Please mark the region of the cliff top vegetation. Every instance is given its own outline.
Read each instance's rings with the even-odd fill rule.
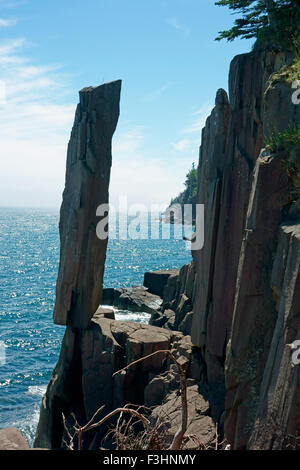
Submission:
[[[186,179],[184,184],[185,186],[185,190],[178,195],[178,196],[171,200],[170,206],[174,205],[175,204],[179,204],[183,206],[185,204],[191,204],[195,205],[196,203],[197,189],[197,183],[198,179],[197,174],[197,169],[195,165],[195,163],[193,163],[191,168],[186,175]]]
[[[300,13],[299,2],[294,0],[218,0],[215,5],[222,6],[226,6],[236,13],[240,13],[242,16],[236,19],[231,29],[220,31],[217,40],[225,39],[231,41],[237,38],[257,38],[255,48],[262,47],[276,49],[287,48],[295,50],[298,54],[300,51]]]

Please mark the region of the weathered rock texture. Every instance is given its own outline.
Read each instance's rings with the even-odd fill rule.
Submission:
[[[251,53],[236,57],[231,64],[229,82],[229,99],[223,89],[217,92],[216,105],[203,130],[199,162],[199,184],[197,202],[205,205],[205,243],[202,251],[193,251],[195,277],[192,325],[190,331],[193,343],[200,348],[206,365],[207,381],[211,389],[218,389],[226,411],[225,434],[233,448],[284,448],[288,434],[300,434],[299,415],[299,370],[291,363],[291,345],[299,336],[299,266],[296,261],[299,248],[299,207],[291,195],[291,182],[284,162],[289,160],[289,151],[280,148],[274,153],[261,150],[272,132],[279,133],[291,124],[300,125],[300,107],[292,103],[292,87],[282,80],[273,81],[270,87],[267,82],[273,72],[278,71],[284,63],[290,63],[292,57],[283,53]],[[300,160],[300,153],[296,149],[293,162]]]
[[[276,318],[276,307],[271,288],[269,274],[272,267],[274,250],[276,250],[278,228],[282,217],[282,210],[288,184],[288,178],[281,165],[280,158],[276,155],[272,157],[268,156],[258,158],[255,170],[241,251],[237,276],[236,295],[234,305],[231,336],[228,346],[226,362],[226,406],[228,413],[226,424],[227,435],[230,441],[234,443],[234,448],[242,448],[247,443],[254,420],[259,394],[259,390],[273,332]]]
[[[63,431],[62,412],[69,421],[71,412],[75,412],[77,418],[83,423],[87,422],[101,405],[106,405],[102,414],[129,403],[159,405],[167,399],[166,411],[178,415],[180,411],[180,404],[173,395],[169,396],[178,386],[178,373],[165,355],[157,355],[125,371],[113,374],[132,362],[155,351],[174,348],[177,358],[186,369],[190,378],[188,392],[194,397],[190,404],[191,411],[189,421],[190,430],[195,430],[202,419],[206,422],[201,432],[206,435],[205,444],[214,440],[214,424],[212,419],[207,416],[209,405],[203,398],[199,407],[194,404],[196,388],[189,389],[197,384],[194,379],[195,371],[202,367],[193,352],[190,337],[185,337],[180,333],[137,323],[120,322],[97,316],[91,322],[89,328],[84,330],[68,327],[63,340],[60,357],[52,376],[42,403],[40,418],[35,440],[35,447],[50,448],[62,448]],[[98,448],[107,428],[103,428],[97,434],[86,437],[85,444],[86,448]],[[163,410],[155,408],[151,420],[155,421],[158,416],[162,417]],[[177,422],[173,422],[168,434],[172,437]],[[165,414],[163,422],[167,421]]]
[[[80,102],[77,107],[75,120],[68,148],[65,188],[60,214],[60,239],[61,247],[60,262],[56,292],[56,301],[54,311],[54,322],[63,325],[70,325],[80,328],[86,328],[99,305],[101,298],[104,267],[106,252],[107,240],[100,240],[96,234],[96,227],[100,219],[96,214],[97,207],[101,204],[108,203],[108,190],[112,160],[111,155],[111,147],[112,137],[116,127],[119,115],[119,106],[121,82],[117,81],[94,88],[90,87],[80,91]]]
[[[178,270],[161,270],[159,271],[154,271],[146,272],[144,275],[144,281],[143,285],[148,289],[150,293],[163,297],[164,289],[164,288],[167,283],[170,276],[178,273]]]
[[[300,198],[297,177],[300,166],[300,147],[265,146],[271,134],[286,130],[290,124],[300,126],[300,106],[292,103],[293,88],[282,78],[270,79],[285,63],[290,65],[292,58],[290,54],[253,52],[235,58],[231,64],[229,82],[229,98],[224,90],[218,90],[216,104],[203,129],[198,171],[199,184],[197,202],[205,205],[205,241],[203,250],[192,252],[193,262],[169,276],[163,290],[161,305],[152,312],[150,326],[121,323],[96,316],[86,331],[67,327],[61,355],[43,401],[36,445],[52,448],[61,446],[62,434],[61,412],[77,411],[84,421],[88,419],[97,407],[105,403],[108,409],[129,401],[154,406],[151,418],[155,420],[160,414],[172,416],[167,425],[167,438],[171,439],[179,418],[179,401],[175,391],[176,376],[171,364],[161,358],[112,378],[113,372],[139,357],[161,347],[173,348],[188,370],[191,417],[188,431],[211,443],[212,429],[217,421],[233,449],[284,449],[291,446],[300,448],[300,373],[299,355],[293,355],[295,343],[300,337]]]
[[[137,287],[121,288],[107,288],[103,289],[102,302],[103,305],[108,305],[116,307],[122,310],[128,310],[136,312],[145,312],[151,314],[155,312],[159,309],[162,303],[162,299],[160,297],[149,292],[148,289],[143,286],[135,286]]]
[[[11,428],[0,429],[0,449],[1,451],[6,450],[30,450],[29,444],[28,444],[26,440],[18,430],[14,427],[9,427]]]
[[[291,347],[295,340],[300,340],[300,220],[297,224],[282,225],[279,229],[277,248],[271,274],[271,286],[276,304],[276,322],[272,337],[271,345],[260,388],[259,401],[253,429],[248,446],[251,449],[270,449],[295,448],[300,428],[300,364],[294,364],[291,360],[292,354],[297,352]],[[299,360],[299,352],[295,358]]]
[[[299,339],[299,249],[300,205],[295,180],[300,167],[300,147],[289,149],[279,144],[275,150],[263,149],[270,137],[300,123],[300,107],[292,103],[293,88],[278,73],[275,80],[272,74],[279,71],[283,64],[291,64],[292,56],[282,53],[251,53],[236,57],[231,64],[229,80],[229,99],[224,89],[217,92],[215,106],[203,129],[198,171],[198,189],[197,202],[205,205],[205,242],[202,250],[192,252],[193,263],[170,277],[164,291],[162,308],[151,316],[151,323],[168,329],[179,330],[191,335],[193,344],[198,347],[205,364],[204,379],[217,402],[210,404],[218,421],[223,421],[225,412],[225,435],[234,449],[257,448],[285,448],[300,433],[299,368],[291,362],[293,342]]]
[[[150,324],[168,329],[180,331],[190,336],[192,322],[193,310],[195,278],[195,272],[193,262],[189,265],[185,265],[179,270],[174,271],[168,278],[164,286],[163,295],[163,299],[161,307],[153,313],[150,320]]]

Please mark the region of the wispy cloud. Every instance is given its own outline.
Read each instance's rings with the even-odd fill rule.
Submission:
[[[122,158],[126,157],[125,160],[127,159],[127,156],[131,154],[133,156],[138,152],[139,152],[141,148],[144,141],[144,137],[143,133],[144,127],[142,126],[131,126],[129,130],[118,135],[116,139],[114,139],[113,145],[115,154]]]
[[[175,142],[171,143],[171,147],[182,154],[190,155],[192,158],[197,159],[196,155],[197,155],[200,143],[201,143],[201,132],[205,124],[206,120],[210,113],[213,107],[210,103],[205,103],[200,109],[192,113],[190,123],[186,126],[181,129],[180,134],[186,136]]]
[[[191,141],[188,139],[182,139],[175,143],[172,143],[172,147],[176,150],[182,152],[180,151],[185,151],[189,149],[191,145]]]
[[[171,17],[166,20],[167,24],[176,30],[181,32],[185,34],[185,35],[189,35],[191,31],[190,30],[189,28],[185,26],[175,17]]]
[[[167,206],[172,198],[182,189],[183,183],[183,176],[191,163],[191,157],[185,158],[181,155],[176,158],[176,155],[169,155],[149,156],[147,141],[147,129],[141,126],[135,126],[131,125],[125,132],[117,132],[113,142],[113,162],[110,187],[111,203],[118,204],[118,195],[126,195],[128,199],[128,204],[139,203],[145,204],[150,208],[152,204],[164,204]]]
[[[36,205],[57,206],[60,202],[64,179],[65,168],[66,148],[73,119],[75,106],[65,101],[68,91],[68,77],[62,73],[62,67],[56,64],[42,65],[34,64],[24,52],[28,46],[24,38],[17,38],[0,44],[0,72],[1,80],[5,87],[5,100],[2,99],[0,107],[0,136],[1,144],[0,205]]]
[[[20,6],[28,3],[28,0],[0,0],[0,7],[3,8],[11,9],[12,8],[16,8]]]
[[[143,101],[148,102],[153,102],[159,99],[169,87],[170,85],[170,83],[166,83],[156,90],[150,92],[144,96]]]
[[[199,110],[193,113],[193,118],[190,123],[185,127],[182,129],[181,133],[184,134],[193,134],[195,133],[200,134],[205,124],[207,118],[211,112],[213,108],[213,106],[209,103],[205,103]]]
[[[0,28],[3,28],[15,26],[17,23],[17,19],[13,18],[15,19],[8,19],[0,18]]]

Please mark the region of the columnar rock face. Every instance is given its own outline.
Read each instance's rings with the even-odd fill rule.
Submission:
[[[292,222],[280,226],[278,237],[278,244],[271,274],[271,286],[276,304],[276,309],[278,313],[268,357],[261,384],[258,409],[255,418],[255,422],[248,446],[251,449],[281,449],[286,447],[295,448],[297,445],[300,426],[300,360],[299,348],[300,342],[298,344],[298,351],[292,347],[296,341],[300,341],[300,220],[296,223]],[[290,359],[295,355],[294,362]]]
[[[259,57],[253,53],[238,56],[232,61],[229,80],[229,101],[225,92],[221,90],[217,93],[216,105],[203,130],[199,164],[199,187],[197,202],[205,205],[205,241],[203,251],[193,251],[197,279],[192,334],[194,343],[204,348],[208,365],[208,378],[211,383],[224,380],[224,371],[223,367],[226,346],[229,336],[231,325],[237,270],[243,232],[243,228],[248,202],[253,168],[262,146],[262,123],[263,65]]]
[[[167,283],[164,283],[163,295],[162,297],[163,301],[160,309],[153,313],[150,320],[150,324],[173,330],[177,330],[189,335],[191,334],[191,329],[193,313],[193,306],[195,290],[195,271],[193,263],[183,266],[180,270],[176,270],[170,275],[168,275]]]
[[[75,120],[68,148],[65,187],[60,215],[60,237],[61,247],[60,262],[56,292],[56,301],[54,311],[54,323],[64,325],[70,325],[80,328],[86,328],[100,303],[107,241],[99,239],[96,234],[96,227],[100,219],[96,215],[97,206],[108,203],[108,190],[112,160],[111,153],[111,147],[112,137],[118,122],[121,81],[116,81],[93,88],[89,87],[80,91],[80,101],[77,107]]]
[[[155,420],[160,413],[168,413],[174,421],[169,423],[168,439],[174,434],[180,411],[175,387],[176,379],[169,361],[157,358],[133,369],[113,376],[114,372],[140,357],[155,350],[172,348],[188,372],[192,419],[188,431],[211,441],[216,421],[233,449],[283,449],[289,446],[299,447],[300,423],[300,354],[295,349],[300,338],[300,147],[266,146],[271,135],[286,130],[291,123],[300,126],[300,106],[292,102],[293,89],[281,75],[269,82],[271,75],[293,59],[288,53],[253,53],[237,56],[231,64],[229,82],[229,97],[223,89],[217,92],[215,107],[203,130],[198,172],[199,183],[197,202],[205,205],[205,241],[203,250],[192,252],[193,262],[165,278],[161,305],[155,301],[149,326],[117,322],[103,317],[102,310],[89,322],[100,301],[99,289],[102,279],[106,244],[101,242],[98,256],[91,237],[94,232],[95,197],[88,200],[85,185],[82,193],[83,211],[77,208],[75,193],[66,191],[62,211],[62,250],[56,311],[56,322],[68,324],[59,361],[55,369],[43,401],[35,445],[52,448],[61,446],[63,434],[61,412],[69,416],[74,410],[84,423],[102,403],[108,410],[127,402],[155,406],[150,419]],[[133,291],[110,289],[106,294],[113,304],[116,299],[140,308],[147,296],[160,298],[141,289],[133,299]],[[78,162],[69,148],[67,179],[86,182],[90,173],[80,169],[91,164]],[[81,136],[79,123],[83,120],[83,130],[87,125],[81,107],[90,107],[84,93],[73,132],[78,150],[82,142],[89,142],[84,131]],[[94,229],[85,231],[85,221]],[[116,90],[119,84],[104,85]],[[74,157],[79,169],[71,165]]]
[[[217,92],[216,105],[203,130],[198,173],[199,182],[197,202],[205,205],[205,242],[202,251],[193,251],[195,279],[191,333],[193,343],[200,347],[206,364],[207,382],[211,388],[220,390],[226,414],[225,434],[233,448],[284,448],[287,433],[295,435],[300,432],[299,409],[299,371],[291,361],[292,344],[299,336],[299,315],[298,294],[300,290],[297,259],[299,247],[299,190],[291,187],[296,178],[287,166],[300,168],[300,149],[293,149],[293,156],[283,149],[261,151],[270,136],[286,130],[290,124],[300,125],[300,107],[292,103],[292,86],[279,76],[268,83],[270,76],[284,65],[291,63],[291,55],[282,53],[251,53],[236,57],[231,64],[229,82],[229,100],[223,89]]]
[[[292,343],[299,338],[299,302],[298,295],[300,290],[298,253],[299,249],[299,239],[296,234],[299,230],[300,213],[299,200],[289,168],[299,167],[300,159],[300,148],[289,149],[279,144],[276,152],[262,151],[255,167],[243,234],[243,240],[240,254],[230,339],[228,344],[226,362],[226,407],[227,415],[225,427],[227,435],[235,448],[250,448],[281,449],[288,445],[288,435],[296,437],[300,431],[299,372],[292,361]],[[300,123],[300,108],[292,102],[293,88],[284,80],[276,80],[266,87],[263,104],[263,132],[267,143],[271,133],[277,135],[288,128],[292,123],[297,127]],[[274,60],[275,67],[280,66],[289,59],[280,54]],[[289,252],[296,256],[293,260],[294,264],[286,264]],[[288,233],[295,234],[291,237],[293,249],[289,251]],[[270,66],[270,60],[266,60],[266,67]],[[287,226],[295,227],[288,231]],[[285,238],[284,250],[282,243]]]
[[[259,158],[256,165],[246,222],[238,269],[235,302],[234,306],[231,337],[228,346],[226,362],[226,406],[228,413],[226,424],[227,436],[237,449],[246,445],[254,422],[259,396],[262,377],[276,320],[276,306],[273,298],[269,274],[272,267],[273,255],[276,249],[278,228],[282,217],[282,212],[288,185],[288,176],[282,167],[279,155],[269,156],[265,155]]]

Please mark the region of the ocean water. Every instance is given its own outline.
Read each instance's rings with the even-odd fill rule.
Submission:
[[[58,210],[0,208],[0,427],[16,426],[32,444],[38,420],[40,403],[53,369],[58,358],[59,350],[65,327],[54,325],[52,321],[52,313],[55,296],[55,286],[59,259]],[[175,239],[173,235],[170,240],[140,240],[111,239],[108,246],[104,287],[123,287],[142,284],[144,271],[177,268],[191,261],[191,254],[183,240]],[[144,322],[149,321],[149,315],[124,311],[116,311],[116,318]],[[155,222],[160,230],[162,226],[160,222]]]

